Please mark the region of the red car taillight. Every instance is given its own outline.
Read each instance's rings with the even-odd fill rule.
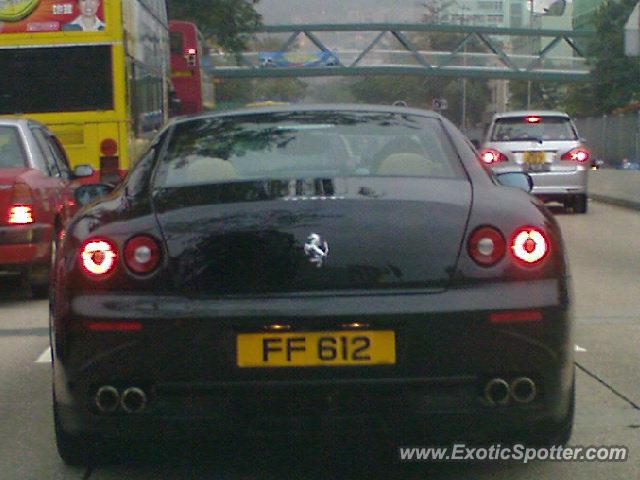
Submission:
[[[468,252],[472,259],[481,266],[491,266],[498,262],[504,256],[506,249],[506,243],[502,234],[493,227],[485,226],[477,228],[471,235],[468,242]]]
[[[30,205],[13,205],[9,208],[8,221],[9,224],[18,225],[24,225],[34,223],[33,207]]]
[[[21,183],[16,183],[13,188],[12,197],[10,205],[7,214],[7,223],[14,225],[22,225],[31,224],[35,222],[31,188],[27,184]]]
[[[509,159],[502,153],[497,150],[489,148],[484,148],[479,153],[479,157],[481,161],[485,164],[489,165],[500,162],[505,162]]]
[[[561,156],[561,160],[576,161],[582,163],[588,162],[590,158],[590,152],[583,148],[576,148],[567,152]]]
[[[82,267],[85,272],[92,276],[102,276],[108,274],[115,268],[118,255],[116,246],[110,240],[99,238],[94,238],[84,242],[80,250],[80,262]]]
[[[156,269],[160,261],[161,255],[161,250],[157,241],[149,236],[140,235],[132,238],[127,241],[124,250],[124,261],[128,268],[133,272],[139,274],[147,274]]]
[[[512,237],[511,246],[511,252],[515,258],[530,265],[535,264],[543,260],[549,252],[549,243],[542,230],[535,227],[524,227],[517,230]]]

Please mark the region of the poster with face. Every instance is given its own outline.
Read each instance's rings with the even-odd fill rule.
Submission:
[[[89,31],[93,32],[102,31],[106,28],[104,13],[103,2],[109,0],[0,0],[0,34],[15,33],[28,33],[66,31]]]

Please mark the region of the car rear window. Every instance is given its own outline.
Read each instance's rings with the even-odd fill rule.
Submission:
[[[8,126],[0,126],[0,168],[23,167],[26,165],[26,161],[17,128]]]
[[[553,116],[539,116],[531,115],[529,116],[504,118],[498,119],[494,123],[491,140],[496,141],[556,140],[577,140],[577,135],[570,121],[567,117]]]
[[[459,159],[440,121],[434,118],[382,112],[292,112],[228,116],[195,119],[177,124],[156,178],[156,187],[175,187],[201,184],[270,179],[348,176],[370,176],[431,177],[454,178],[463,174]]]

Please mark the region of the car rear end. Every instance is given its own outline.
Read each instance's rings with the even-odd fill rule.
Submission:
[[[18,274],[41,264],[48,265],[49,257],[49,238],[51,226],[41,221],[47,215],[37,197],[38,193],[32,187],[32,180],[35,173],[31,168],[27,153],[26,138],[21,130],[19,121],[0,121],[0,274]]]
[[[446,130],[436,118],[419,119],[379,111],[348,115],[341,135],[376,129],[412,121],[410,138],[422,123],[435,134],[418,145],[431,145],[433,159],[441,148],[447,160],[429,175],[416,165],[416,151],[390,152],[380,164],[356,163],[349,176],[331,163],[339,144],[328,139],[338,117],[330,111],[311,122],[299,114],[266,131],[298,131],[296,139],[284,143],[299,164],[313,166],[312,180],[282,178],[278,168],[292,169],[273,158],[271,180],[241,180],[242,170],[272,154],[264,143],[253,143],[263,135],[246,135],[261,119],[249,118],[243,126],[203,119],[177,125],[167,151],[166,163],[156,171],[156,185],[131,213],[118,213],[125,188],[73,221],[58,259],[54,319],[55,391],[63,426],[76,434],[145,435],[153,429],[198,428],[206,424],[209,434],[258,431],[268,434],[319,433],[330,424],[339,433],[375,426],[394,431],[419,425],[447,431],[457,421],[461,427],[500,433],[564,415],[572,377],[568,305],[560,231],[546,211],[538,209],[524,192],[497,188],[479,167],[473,175],[482,183],[473,188]],[[244,131],[245,147],[233,160],[234,173],[214,153],[231,136]],[[207,169],[198,165],[203,155],[183,155],[200,146],[208,150]],[[308,141],[303,150],[295,143],[304,136],[320,135],[321,144]],[[88,228],[96,218],[112,218],[112,222]],[[199,138],[215,138],[220,144],[205,146]],[[266,151],[252,159],[249,145]],[[409,148],[405,138],[393,148]]]
[[[586,203],[588,172],[591,167],[591,154],[579,137],[575,127],[569,116],[560,112],[541,111],[539,112],[512,112],[495,115],[480,155],[481,161],[497,172],[519,168],[528,173],[532,177],[534,185],[532,193],[547,201],[558,201],[579,211],[586,210]]]

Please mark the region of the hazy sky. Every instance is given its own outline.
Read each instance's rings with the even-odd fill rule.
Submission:
[[[431,0],[261,0],[256,9],[263,15],[265,24],[305,23],[334,23],[367,22],[419,22],[423,9],[422,5]],[[554,0],[535,0],[535,10],[540,11]],[[458,0],[458,3],[463,4],[465,0]],[[438,3],[443,0],[433,0]]]

